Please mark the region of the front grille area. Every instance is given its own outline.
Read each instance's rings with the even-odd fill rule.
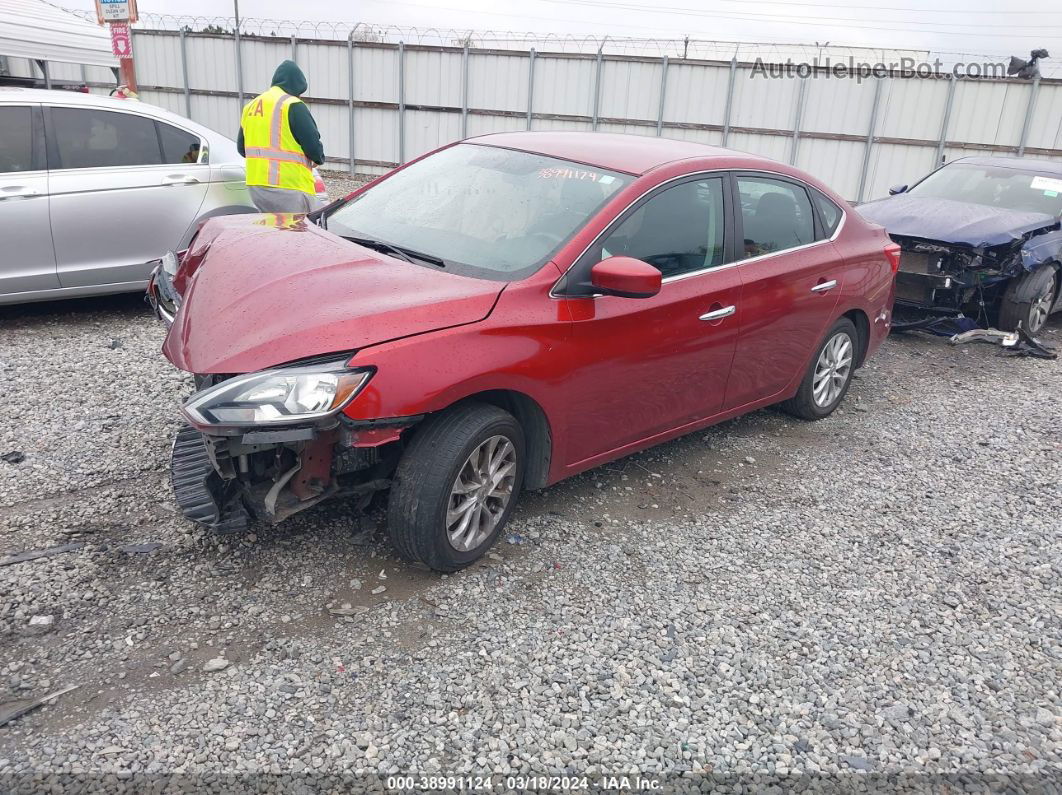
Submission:
[[[942,254],[902,251],[899,270],[904,273],[921,274],[939,274],[941,270]]]

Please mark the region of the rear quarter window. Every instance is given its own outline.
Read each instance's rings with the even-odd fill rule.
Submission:
[[[824,232],[823,237],[827,238],[831,237],[836,230],[840,222],[843,212],[841,208],[823,194],[812,187],[811,192],[812,196],[820,215]]]

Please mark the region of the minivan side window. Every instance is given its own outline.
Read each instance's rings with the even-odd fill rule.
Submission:
[[[828,239],[834,234],[840,221],[842,214],[841,208],[819,191],[813,188],[811,192],[819,212],[823,227],[823,233],[822,237]]]
[[[32,112],[29,106],[0,106],[0,173],[20,172],[33,170],[33,153]]]
[[[618,255],[633,257],[655,266],[665,278],[724,265],[724,225],[723,180],[717,177],[686,182],[664,190],[650,198],[627,217],[601,242],[595,261]]]
[[[163,162],[169,164],[183,164],[207,162],[207,154],[199,137],[164,122],[158,122],[157,125],[163,153]]]
[[[64,169],[146,165],[160,165],[162,161],[158,137],[153,119],[131,114],[92,109],[53,107],[51,111],[51,119],[59,164],[52,167]]]
[[[812,206],[806,190],[797,184],[782,180],[749,176],[738,176],[737,180],[744,234],[743,258],[759,256],[812,243],[815,239]]]

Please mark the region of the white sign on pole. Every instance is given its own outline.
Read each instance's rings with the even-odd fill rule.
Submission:
[[[99,0],[99,5],[104,21],[127,21],[130,17],[130,4],[129,0]]]

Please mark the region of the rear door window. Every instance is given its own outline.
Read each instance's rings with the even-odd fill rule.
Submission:
[[[34,170],[33,153],[32,112],[29,106],[2,106],[0,110],[0,173],[22,172]]]
[[[806,190],[798,184],[779,179],[738,175],[737,180],[744,239],[743,258],[760,256],[808,244],[815,241],[815,226],[811,203]]]
[[[86,108],[57,108],[51,108],[51,120],[55,143],[55,155],[58,161],[52,168],[68,169],[148,165],[161,165],[162,157],[154,120],[137,115]]]
[[[199,137],[164,122],[158,122],[157,124],[165,164],[169,164],[206,162],[206,152]]]

